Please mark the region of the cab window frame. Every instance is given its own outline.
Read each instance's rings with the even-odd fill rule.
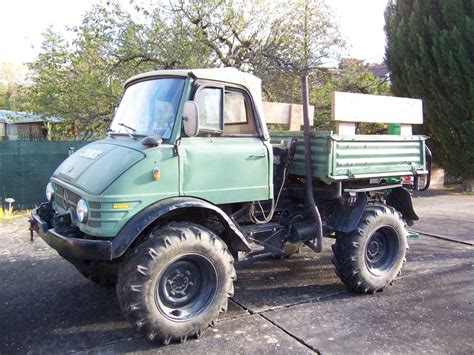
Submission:
[[[249,110],[253,117],[253,114],[248,101],[244,93],[238,90],[233,90],[228,87],[226,87],[226,89],[224,93],[224,128],[226,124],[227,125],[237,125],[235,126],[241,125],[245,125],[249,123]],[[225,94],[228,92],[233,93],[237,93],[241,94],[244,100],[245,110],[246,110],[245,121],[239,122],[225,122]]]
[[[204,129],[200,129],[199,136],[228,137],[255,137],[264,138],[264,132],[261,120],[252,97],[246,88],[235,85],[229,85],[225,83],[203,80],[197,80],[194,85],[195,87],[191,92],[190,98],[195,101],[196,97],[200,91],[209,88],[217,88],[222,89],[221,108],[221,115],[220,130]],[[239,134],[229,133],[225,133],[224,111],[225,109],[225,91],[238,92],[243,94],[245,104],[253,120],[253,125],[254,133]],[[229,123],[227,125],[239,125],[248,124],[248,120],[247,122]]]
[[[208,128],[204,127],[199,129],[199,136],[204,135],[217,135],[219,136],[223,134],[224,128],[224,110],[225,90],[225,86],[214,83],[206,83],[205,85],[201,85],[197,87],[193,94],[193,100],[197,102],[196,98],[199,94],[201,92],[207,89],[216,89],[221,91],[220,105],[219,114],[219,129]]]

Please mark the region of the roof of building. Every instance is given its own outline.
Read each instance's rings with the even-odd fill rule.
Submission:
[[[59,117],[53,116],[48,117],[26,112],[21,112],[6,110],[0,110],[0,123],[14,124],[23,123],[47,122],[57,122],[61,120]]]
[[[377,77],[382,78],[387,77],[389,74],[389,70],[386,64],[383,63],[379,64],[368,64],[366,69]]]

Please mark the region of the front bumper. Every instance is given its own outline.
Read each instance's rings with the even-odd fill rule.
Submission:
[[[42,207],[41,206],[32,210],[30,222],[31,224],[31,229],[36,231],[45,242],[54,249],[62,256],[67,259],[69,258],[93,260],[112,260],[112,245],[111,241],[105,241],[66,237],[56,232],[47,221],[43,219],[40,212]]]

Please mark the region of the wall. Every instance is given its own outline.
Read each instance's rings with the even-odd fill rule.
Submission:
[[[45,187],[48,182],[50,177],[56,168],[68,155],[68,149],[73,146],[76,150],[90,142],[80,141],[0,141],[0,194],[3,204],[5,198],[11,197],[15,199],[14,208],[30,208],[45,201]]]

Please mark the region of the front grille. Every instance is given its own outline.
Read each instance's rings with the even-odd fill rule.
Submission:
[[[93,211],[90,212],[90,216],[91,218],[100,219],[101,217],[101,212]]]
[[[90,201],[89,203],[89,207],[92,209],[99,209],[101,208],[101,204],[100,202],[96,202]]]
[[[54,199],[57,204],[66,210],[70,209],[71,207],[74,211],[75,209],[77,204],[81,197],[77,194],[73,192],[58,185],[56,185],[55,188]]]
[[[76,212],[77,203],[81,198],[81,196],[64,187],[54,184],[54,202],[62,208],[67,211],[72,210],[72,215],[74,216]],[[89,219],[87,222],[88,227],[101,228],[102,224],[100,220],[102,218],[102,214],[100,210],[101,206],[101,202],[93,202],[89,201],[88,204],[91,209],[89,213]]]
[[[91,227],[99,228],[101,227],[101,223],[100,221],[96,221],[90,220],[89,219],[88,224]]]

